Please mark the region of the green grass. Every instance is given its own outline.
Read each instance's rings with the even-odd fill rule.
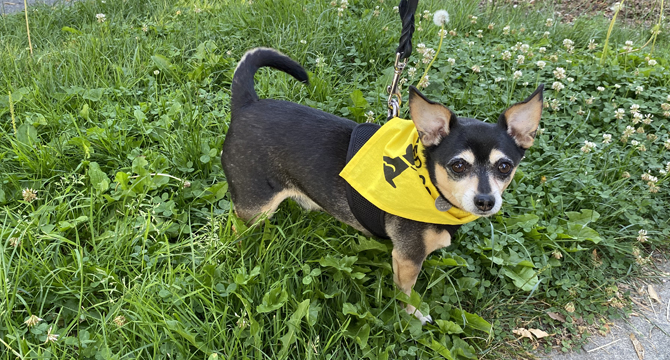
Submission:
[[[605,65],[598,65],[609,22],[597,17],[579,18],[572,24],[544,24],[551,13],[532,6],[477,8],[473,1],[420,2],[419,13],[447,6],[457,36],[448,35],[431,71],[426,95],[447,105],[459,115],[494,121],[506,107],[525,98],[540,83],[547,84],[541,133],[516,174],[499,215],[464,226],[452,246],[429,256],[411,299],[402,299],[392,281],[391,243],[367,238],[323,213],[308,213],[289,201],[264,225],[250,229],[232,216],[219,155],[229,120],[230,81],[238,59],[247,49],[258,46],[275,47],[304,64],[311,73],[311,86],[304,86],[278,71],[260,71],[256,89],[262,97],[289,99],[362,122],[368,110],[382,120],[400,24],[390,1],[351,1],[342,16],[327,2],[295,1],[81,1],[53,9],[38,6],[29,12],[34,56],[29,55],[23,14],[0,17],[0,348],[5,358],[227,358],[425,359],[446,357],[495,359],[521,357],[534,346],[529,340],[515,341],[514,328],[540,328],[553,335],[539,347],[567,349],[585,340],[580,320],[597,330],[603,317],[616,317],[627,298],[616,284],[650,269],[649,253],[668,246],[668,176],[658,172],[668,167],[668,123],[662,103],[670,103],[667,30],[661,33],[651,56],[648,49],[622,54],[627,39],[639,47],[649,38],[647,30],[614,28]],[[413,41],[436,49],[438,27],[423,19]],[[436,319],[436,325],[423,326],[403,311],[401,300],[413,302]],[[638,103],[641,113],[654,115],[651,124],[634,124],[630,106]],[[575,81],[560,80],[565,89],[551,90],[557,66]],[[647,172],[658,178],[656,194],[642,177]],[[619,141],[628,125],[645,130]],[[32,314],[43,320],[30,328],[24,323]],[[586,140],[598,144],[589,153],[580,150]],[[549,318],[548,311],[566,316],[566,323]],[[527,44],[533,55],[514,48],[517,43]],[[37,199],[24,198],[24,189],[34,189]],[[638,242],[639,230],[647,230],[648,242]],[[575,41],[570,53],[562,43],[565,38]],[[618,108],[626,109],[623,119],[614,118]],[[612,134],[612,143],[602,143],[604,133]],[[10,91],[16,128],[11,123]],[[510,51],[512,60],[502,60],[503,51]],[[600,45],[589,51],[590,38]],[[410,64],[421,59],[415,51]],[[646,55],[659,64],[650,66]],[[95,20],[101,12],[107,21]],[[515,61],[523,53],[524,64]]]

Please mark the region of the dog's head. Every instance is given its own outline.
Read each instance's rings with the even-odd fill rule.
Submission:
[[[478,216],[489,216],[498,212],[502,204],[502,193],[510,183],[519,164],[526,150],[532,146],[539,123],[543,107],[543,84],[524,101],[513,105],[501,114],[497,124],[487,123],[475,119],[459,118],[447,107],[429,100],[414,87],[410,87],[409,105],[411,117],[418,131],[420,140],[424,146],[428,169],[433,183],[442,195],[455,206]]]

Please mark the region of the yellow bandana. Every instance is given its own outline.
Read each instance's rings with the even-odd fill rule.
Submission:
[[[339,175],[366,199],[385,212],[401,217],[421,222],[437,224],[460,225],[476,220],[478,216],[454,207],[446,211],[439,211],[435,204],[439,194],[430,179],[423,154],[424,148],[419,140],[417,131],[412,121],[396,118],[389,121],[379,129],[351,159]]]

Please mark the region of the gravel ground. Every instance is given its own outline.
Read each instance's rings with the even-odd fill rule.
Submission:
[[[548,360],[670,360],[670,264],[666,262],[660,267],[666,272],[660,283],[641,284],[640,289],[635,297],[639,303],[635,311],[629,318],[616,321],[612,327],[611,332],[605,336],[594,335],[589,342],[580,349],[574,352],[564,354],[554,353],[540,358]],[[658,296],[660,302],[653,300],[649,294],[648,285],[651,284]]]
[[[24,10],[24,5],[23,0],[0,0],[0,14],[7,14],[11,13],[20,12]],[[61,0],[27,0],[28,5],[36,3],[42,3],[52,5],[58,2],[61,2]]]

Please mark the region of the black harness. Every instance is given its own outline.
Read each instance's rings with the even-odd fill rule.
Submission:
[[[366,199],[346,181],[346,193],[348,202],[351,210],[355,217],[361,225],[376,237],[383,238],[388,238],[385,228],[385,212]],[[373,123],[363,123],[357,125],[353,130],[351,135],[346,160],[347,164],[353,157],[376,132],[381,126]]]

